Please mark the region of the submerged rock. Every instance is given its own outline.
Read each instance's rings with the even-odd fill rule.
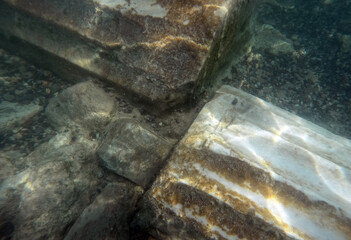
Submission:
[[[89,132],[102,131],[111,119],[111,114],[113,113],[115,105],[114,99],[107,94],[103,89],[91,81],[87,81],[75,85],[66,89],[57,96],[51,99],[46,109],[46,115],[52,124],[57,127],[76,128],[80,130],[80,131],[85,130]]]
[[[143,207],[137,218],[138,226],[161,239],[322,239],[348,239],[351,234],[351,180],[351,141],[335,135],[311,123],[253,96],[234,88],[224,86],[218,92],[217,96],[204,107],[172,155],[168,163],[144,198]]]
[[[23,166],[25,166],[25,160],[26,162],[25,154],[17,150],[13,151],[9,150],[11,151],[0,151],[0,167],[1,165],[0,172],[0,186],[3,181],[12,176],[17,172],[23,170]]]
[[[0,185],[1,185],[3,181],[7,179],[8,177],[13,175],[14,174],[16,169],[15,168],[9,159],[5,158],[1,156],[0,157],[0,167],[1,165],[0,172]]]
[[[241,52],[250,36],[250,19],[256,0],[246,0],[162,1],[147,0],[143,1],[72,0],[63,2],[54,0],[43,1],[39,0],[28,1],[24,0],[15,1],[6,0],[0,3],[0,30],[7,36],[14,36],[42,49],[71,63],[98,76],[133,92],[142,99],[157,103],[159,108],[168,107],[185,100],[193,95],[195,89],[200,89],[209,80],[215,69],[223,63],[229,54]],[[52,63],[47,65],[67,74],[75,73],[70,67],[60,67],[55,57]],[[13,43],[10,40],[8,46]]]
[[[120,118],[110,123],[106,130],[106,135],[101,144],[97,152],[102,161],[104,166],[109,170],[134,182],[144,187],[147,186],[150,181],[162,166],[162,164],[169,153],[173,145],[171,142],[159,136],[155,133],[147,129],[134,120],[129,118]]]
[[[31,119],[43,109],[40,105],[33,103],[26,105],[21,105],[21,104],[4,101],[0,103],[0,134],[10,131],[15,127],[20,126],[26,123]]]
[[[136,203],[142,193],[142,189],[130,183],[112,183],[107,185],[99,196],[95,199],[93,203],[86,208],[71,228],[64,240],[76,240],[112,239],[129,240],[129,223],[131,220],[136,208]]]
[[[350,34],[348,35],[342,35],[341,37],[342,49],[343,51],[348,53],[351,52],[351,36]]]
[[[254,44],[255,48],[267,51],[275,55],[284,54],[291,54],[295,52],[295,49],[294,49],[292,40],[289,39],[272,26],[267,24],[263,24],[262,26],[257,26],[255,30]]]
[[[68,143],[64,141],[56,141],[39,148],[26,158],[25,161],[30,163],[28,168],[17,174],[9,177],[0,184],[0,225],[10,222],[14,225],[13,239],[63,239],[67,228],[81,213],[92,201],[97,194],[102,183],[101,176],[101,171],[98,166],[92,146],[83,142]]]

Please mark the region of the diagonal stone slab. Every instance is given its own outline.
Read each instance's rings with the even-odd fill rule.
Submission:
[[[253,96],[231,87],[223,86],[212,101],[206,104],[170,159],[168,164],[144,199],[144,209],[138,216],[139,225],[146,229],[153,229],[151,233],[163,239],[338,239],[348,239],[351,235],[351,141],[335,135],[311,123]]]
[[[122,87],[151,102],[157,101],[159,106],[166,107],[183,101],[187,98],[191,97],[196,89],[200,89],[208,80],[217,67],[221,65],[228,55],[241,49],[249,38],[249,24],[255,0],[216,0],[192,1],[142,0],[39,0],[2,0],[0,4],[0,32],[9,38],[9,44],[15,41],[11,37],[23,40],[85,70]],[[61,67],[62,63],[52,63],[51,67],[67,73],[74,73],[70,67]]]

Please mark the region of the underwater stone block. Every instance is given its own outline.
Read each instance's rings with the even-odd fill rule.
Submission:
[[[212,101],[206,104],[171,157],[167,165],[143,200],[143,210],[139,213],[137,222],[142,229],[153,229],[150,233],[163,239],[295,239],[348,239],[351,235],[351,141],[335,135],[309,122],[253,96],[231,87],[223,86]]]
[[[110,183],[103,189],[102,193],[97,196],[93,203],[86,208],[70,229],[64,240],[109,239],[129,239],[129,224],[136,209],[136,204],[142,193],[142,188],[131,183],[118,182],[116,183]]]
[[[137,96],[150,102],[157,102],[159,108],[165,108],[183,101],[193,95],[196,89],[201,89],[215,69],[221,65],[228,55],[241,50],[250,37],[249,25],[255,0],[209,0],[199,1],[133,0],[129,1],[125,0],[45,0],[5,0],[0,2],[0,33],[10,38],[14,36],[42,49],[100,77],[116,84],[133,93]],[[54,69],[59,68],[62,64],[51,64]],[[67,67],[68,74],[73,70]]]
[[[99,86],[92,81],[86,81],[74,85],[64,90],[55,97],[50,100],[45,112],[51,124],[59,128],[61,127],[76,128],[81,131],[84,129],[90,132],[101,131],[109,122],[115,109],[115,104],[114,99]]]
[[[137,184],[144,187],[148,185],[151,179],[152,179],[162,166],[165,159],[168,155],[174,143],[157,135],[157,134],[143,127],[141,124],[134,120],[129,118],[119,118],[109,124],[106,130],[106,134],[97,152],[98,155],[102,160],[103,165],[109,170],[132,181]]]

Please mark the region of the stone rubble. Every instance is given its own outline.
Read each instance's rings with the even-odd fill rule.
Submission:
[[[0,173],[0,228],[10,229],[7,235],[15,239],[64,239],[109,239],[117,237],[124,239],[129,239],[129,224],[136,210],[136,204],[143,191],[143,187],[147,187],[158,172],[173,146],[175,142],[159,136],[139,123],[137,117],[140,113],[125,114],[117,113],[115,97],[90,80],[75,85],[66,89],[50,100],[45,112],[48,120],[56,128],[58,133],[49,141],[40,145],[30,154],[23,158],[15,154],[0,154],[0,161],[2,167]]]
[[[70,143],[70,139],[66,137],[56,138],[56,140],[65,140],[63,141],[54,141],[44,147],[39,148],[26,158],[24,162],[28,162],[30,166],[3,181],[0,187],[0,208],[1,224],[6,223],[12,223],[14,227],[13,239],[63,239],[66,228],[70,225],[91,202],[98,193],[102,185],[101,173],[91,145],[83,142]]]

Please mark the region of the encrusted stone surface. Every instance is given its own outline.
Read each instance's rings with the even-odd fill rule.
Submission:
[[[104,0],[68,0],[64,1],[54,0],[5,0],[0,2],[0,10],[1,32],[8,37],[14,36],[41,48],[74,64],[137,94],[141,98],[151,101],[158,101],[159,106],[169,106],[177,103],[192,95],[194,90],[202,87],[214,70],[228,54],[240,50],[249,38],[249,27],[250,19],[255,0],[221,0],[187,1],[149,0],[144,1]]]
[[[237,89],[224,86],[218,92],[217,96],[204,107],[173,154],[168,164],[144,199],[144,207],[138,217],[139,226],[150,231],[154,235],[162,239],[275,239],[348,239],[351,235],[351,213],[350,209],[351,199],[351,142],[281,109]]]

